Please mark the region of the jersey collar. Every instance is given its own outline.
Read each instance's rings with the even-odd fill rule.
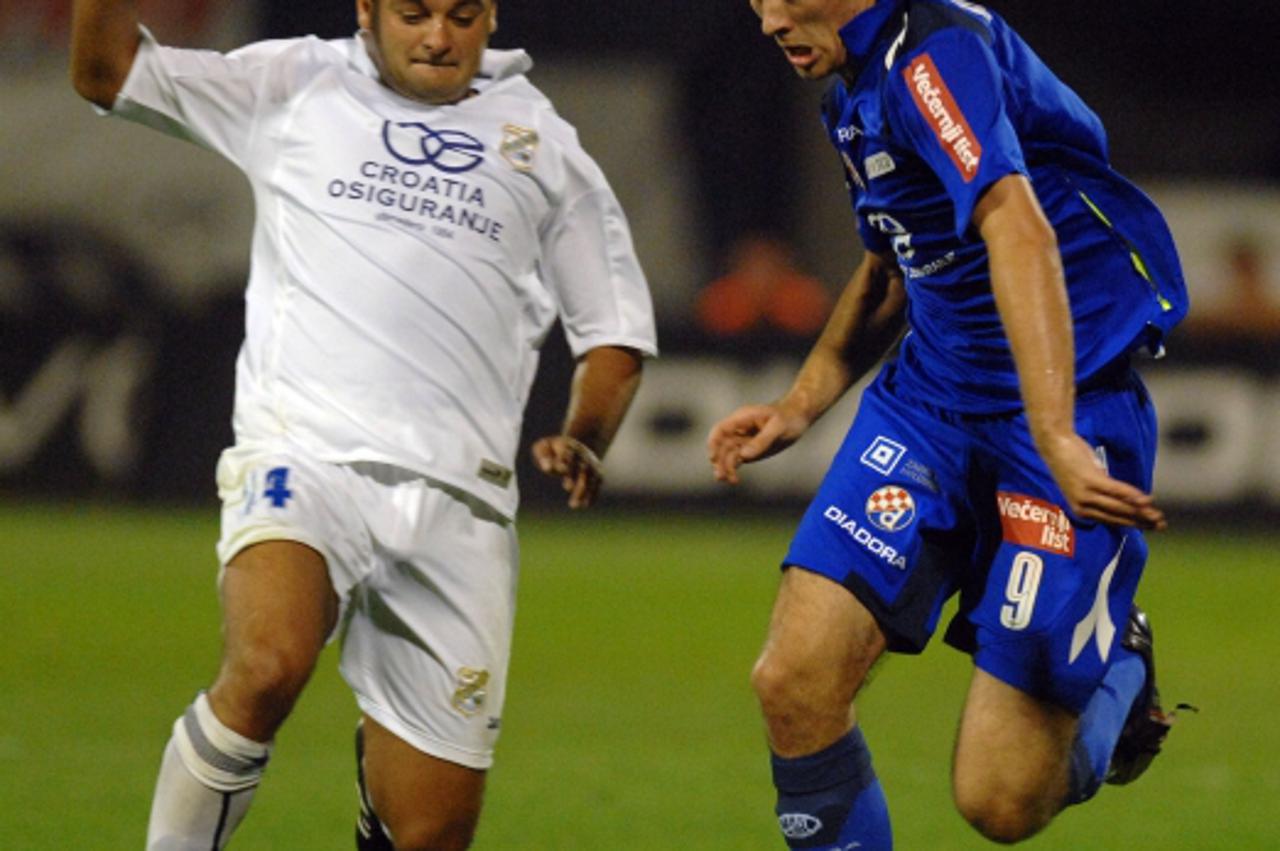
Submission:
[[[362,75],[375,79],[379,79],[379,73],[373,61],[368,52],[368,48],[362,31],[358,31],[348,43],[348,61],[350,66]]]
[[[477,79],[486,79],[496,82],[525,73],[532,68],[532,61],[524,50],[508,50],[486,49],[483,55],[480,69],[477,75]]]
[[[880,42],[882,33],[888,24],[896,18],[906,4],[906,0],[878,0],[873,6],[858,14],[839,30],[839,35],[845,45],[848,55],[846,68],[842,75],[850,83],[858,77]]]

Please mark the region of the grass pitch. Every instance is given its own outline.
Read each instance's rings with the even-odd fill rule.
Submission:
[[[523,583],[507,712],[476,849],[782,849],[771,815],[772,797],[761,726],[746,678],[762,637],[782,555],[794,519],[598,513],[529,515],[522,518]],[[218,613],[214,590],[216,513],[0,505],[0,849],[133,849],[141,847],[155,768],[171,722],[216,670]],[[1158,534],[1141,596],[1157,632],[1162,692],[1201,705],[1201,714],[1184,716],[1151,772],[1130,788],[1106,787],[1095,801],[1068,812],[1027,847],[1042,849],[1267,849],[1280,847],[1280,728],[1272,720],[1280,695],[1273,665],[1280,646],[1280,569],[1275,538],[1224,531]],[[947,783],[951,742],[969,672],[969,659],[935,642],[921,658],[889,658],[860,702],[863,721],[890,804],[898,847],[903,851],[988,848],[953,812]],[[236,850],[351,849],[354,803],[351,737],[356,711],[329,650],[279,742],[272,766],[235,844]]]

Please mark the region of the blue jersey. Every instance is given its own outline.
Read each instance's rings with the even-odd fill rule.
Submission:
[[[1002,19],[981,6],[961,0],[881,0],[841,29],[852,69],[828,91],[822,110],[830,137],[843,160],[863,242],[873,252],[896,255],[908,290],[908,334],[900,349],[895,393],[959,412],[992,413],[1017,409],[1021,404],[1015,367],[990,286],[987,250],[971,219],[975,205],[993,183],[1015,172],[1027,176],[1057,235],[1074,324],[1077,382],[1084,382],[1139,346],[1157,350],[1165,333],[1187,313],[1186,290],[1174,244],[1161,214],[1147,196],[1109,167],[1105,133],[1099,119],[1072,90],[1060,81]]]

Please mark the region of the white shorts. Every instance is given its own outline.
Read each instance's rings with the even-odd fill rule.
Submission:
[[[490,767],[504,703],[518,570],[518,550],[514,525],[474,496],[401,468],[375,463],[332,464],[314,461],[300,453],[256,446],[237,446],[224,451],[218,463],[217,480],[223,506],[218,555],[223,566],[248,545],[271,540],[292,540],[308,545],[323,555],[341,607],[336,633],[341,639],[341,673],[354,691],[361,711],[422,752],[471,768]]]

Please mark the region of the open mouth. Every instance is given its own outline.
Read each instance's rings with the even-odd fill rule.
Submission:
[[[807,67],[813,63],[816,59],[816,53],[811,47],[802,45],[790,46],[784,45],[783,49],[789,61],[793,66],[801,68]]]

